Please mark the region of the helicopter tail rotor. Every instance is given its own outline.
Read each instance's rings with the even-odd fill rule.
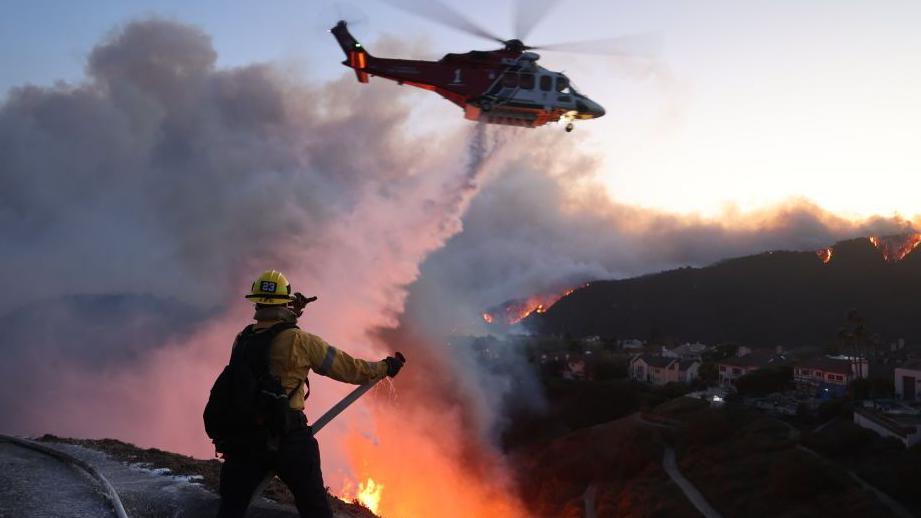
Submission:
[[[364,11],[356,5],[351,3],[336,0],[325,3],[319,8],[312,24],[317,31],[327,31],[339,21],[344,21],[351,27],[361,26],[367,23],[369,18],[365,11]]]
[[[359,82],[364,83],[369,83],[369,75],[365,70],[370,60],[373,59],[365,49],[351,34],[348,30],[347,23],[341,19],[330,31],[334,36],[345,54],[346,60],[342,63],[353,69]]]

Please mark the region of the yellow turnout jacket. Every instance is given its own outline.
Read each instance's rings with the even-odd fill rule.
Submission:
[[[277,376],[286,391],[293,394],[290,400],[290,408],[303,411],[305,395],[304,383],[310,370],[339,381],[354,384],[362,384],[385,377],[387,372],[387,365],[385,361],[370,362],[352,357],[346,353],[330,345],[321,338],[297,328],[292,328],[280,332],[272,342],[270,356],[270,371],[273,376]],[[283,321],[279,320],[264,321],[259,319],[254,326],[254,330],[267,329]]]

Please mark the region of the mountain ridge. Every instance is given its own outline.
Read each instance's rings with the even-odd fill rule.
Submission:
[[[596,281],[576,290],[542,312],[529,315],[523,322],[526,328],[537,333],[578,337],[595,335],[610,338],[637,338],[658,342],[698,340],[708,343],[734,342],[758,346],[776,346],[823,345],[833,343],[848,311],[856,309],[863,315],[870,332],[879,334],[882,340],[921,339],[921,254],[910,253],[917,245],[918,233],[905,236],[848,239],[820,251],[774,251],[723,260],[706,267],[685,267],[628,279]],[[887,248],[878,243],[894,241],[912,244],[902,258],[886,257]]]

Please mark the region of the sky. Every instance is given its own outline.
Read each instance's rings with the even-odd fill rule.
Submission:
[[[559,3],[533,31],[530,43],[594,39],[634,33],[653,33],[663,44],[656,63],[626,62],[607,57],[546,53],[541,62],[547,68],[564,70],[583,92],[606,107],[607,117],[579,125],[575,132],[565,136],[558,125],[537,131],[560,131],[560,138],[578,139],[602,161],[599,171],[611,197],[619,201],[645,207],[710,216],[757,209],[792,198],[804,198],[845,217],[915,215],[921,152],[915,138],[921,131],[921,30],[921,4],[909,1],[780,0],[771,2],[693,1],[610,2],[569,0]],[[374,43],[385,37],[388,49],[399,47],[406,58],[434,58],[447,52],[492,48],[490,43],[418,18],[380,1],[344,2],[277,0],[266,2],[184,2],[169,0],[70,2],[4,0],[0,22],[0,92],[28,83],[42,85],[81,79],[87,55],[99,39],[127,20],[154,15],[198,25],[211,35],[222,67],[259,62],[279,62],[292,73],[326,81],[342,75],[341,54],[325,29],[342,14],[356,22],[352,32],[374,53]],[[457,107],[419,90],[413,116],[421,129],[467,125]],[[448,2],[494,33],[511,34],[513,5],[497,8],[492,1]]]

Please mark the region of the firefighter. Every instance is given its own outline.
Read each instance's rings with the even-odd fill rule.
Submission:
[[[318,445],[303,413],[308,370],[345,383],[364,384],[387,376],[394,377],[403,365],[401,354],[375,362],[357,359],[330,345],[321,338],[293,326],[308,300],[298,293],[292,294],[290,284],[283,274],[274,270],[265,272],[257,278],[246,298],[255,303],[254,323],[249,336],[257,336],[261,333],[274,332],[269,351],[269,371],[280,383],[288,397],[288,416],[285,433],[279,438],[277,451],[269,456],[238,451],[226,454],[221,470],[219,491],[221,499],[218,517],[243,517],[256,488],[268,474],[275,472],[293,493],[299,514],[303,517],[331,517],[332,513],[322,477]],[[233,347],[239,348],[243,331]]]

